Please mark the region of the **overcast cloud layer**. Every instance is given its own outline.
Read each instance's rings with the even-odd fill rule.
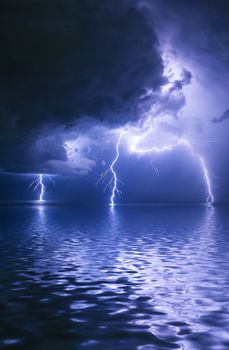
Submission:
[[[195,0],[191,1],[177,0],[70,0],[66,1],[62,0],[3,0],[0,4],[0,39],[1,45],[0,68],[0,143],[2,151],[0,155],[0,169],[7,173],[44,173],[66,175],[84,175],[109,163],[113,154],[113,143],[108,144],[115,136],[115,129],[126,125],[134,125],[140,120],[144,121],[148,117],[164,119],[161,125],[172,133],[181,135],[188,130],[184,119],[191,125],[197,115],[199,119],[198,130],[202,130],[206,125],[206,118],[211,129],[208,134],[218,138],[223,134],[219,126],[227,122],[228,116],[227,93],[229,89],[229,22],[228,18],[229,4],[227,0]],[[180,62],[179,75],[175,74],[174,67],[167,68],[167,56]],[[203,94],[195,91],[196,84],[200,84]],[[229,170],[225,166],[219,170],[227,174]],[[166,116],[175,123],[164,122]]]

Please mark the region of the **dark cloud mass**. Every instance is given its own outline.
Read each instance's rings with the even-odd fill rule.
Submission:
[[[163,82],[163,65],[158,49],[158,41],[154,31],[153,23],[146,10],[137,8],[135,1],[119,0],[113,1],[97,0],[21,0],[2,0],[0,4],[0,38],[1,46],[0,69],[0,102],[11,114],[17,116],[16,122],[18,126],[35,126],[47,121],[56,121],[67,122],[86,115],[102,119],[109,119],[120,124],[120,118],[127,120],[137,118],[138,101],[146,88],[158,89]]]
[[[138,8],[136,0],[67,0],[1,0],[0,5],[0,41],[1,45],[0,66],[0,147],[6,151],[0,155],[0,168],[13,172],[42,172],[51,171],[58,171],[54,168],[63,169],[63,164],[56,163],[66,161],[66,152],[63,146],[62,134],[73,129],[76,122],[82,118],[88,117],[103,123],[116,126],[139,117],[139,102],[147,89],[157,91],[165,81],[163,74],[163,62],[160,55],[158,40],[154,30],[153,19],[145,8]]]

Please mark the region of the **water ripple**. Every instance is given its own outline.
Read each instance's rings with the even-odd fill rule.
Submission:
[[[111,211],[105,210],[83,211],[75,208],[41,207],[1,208],[0,239],[1,256],[0,275],[0,349],[45,350],[59,349],[126,350],[157,350],[162,349],[203,350],[223,350],[229,348],[229,216],[226,208],[191,207],[183,208],[119,208]]]

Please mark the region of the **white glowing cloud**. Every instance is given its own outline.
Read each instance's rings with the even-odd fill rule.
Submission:
[[[64,146],[66,153],[67,157],[66,166],[71,169],[72,169],[73,172],[84,174],[89,173],[95,165],[95,161],[94,160],[90,158],[91,148],[94,143],[91,139],[86,136],[81,135],[74,139],[67,140],[64,142]]]

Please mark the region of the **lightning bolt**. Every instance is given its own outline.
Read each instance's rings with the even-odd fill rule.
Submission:
[[[44,182],[44,176],[43,174],[39,174],[37,178],[30,184],[28,188],[32,188],[34,192],[35,190],[39,191],[39,201],[42,202],[44,201],[44,197],[46,192],[46,188]],[[55,182],[53,178],[49,175],[48,174],[48,178],[51,183],[55,186]]]
[[[39,201],[43,201],[44,199],[45,187],[43,181],[43,176],[41,173],[39,176],[39,184],[41,189],[39,197]]]
[[[40,190],[39,197],[39,201],[44,201],[45,187],[43,180],[43,174],[39,174],[39,175],[36,180],[35,180],[30,184],[28,188],[33,188],[33,191]]]
[[[194,153],[193,153],[198,159],[200,163],[202,170],[204,179],[206,184],[208,196],[207,197],[206,202],[212,204],[214,203],[214,198],[211,186],[210,178],[208,172],[207,168],[203,159],[203,158],[198,155]]]
[[[115,200],[116,194],[120,196],[121,192],[118,187],[118,182],[121,182],[118,178],[117,174],[115,170],[115,166],[119,158],[120,153],[119,148],[121,141],[122,138],[125,131],[121,131],[118,138],[115,148],[115,157],[110,166],[107,170],[100,175],[98,181],[96,182],[97,186],[100,182],[104,182],[111,173],[111,177],[107,183],[104,189],[105,192],[108,186],[111,188],[111,194],[109,206],[114,207],[115,205]]]
[[[111,162],[110,170],[112,174],[113,182],[112,192],[110,200],[110,203],[111,207],[114,207],[115,203],[115,197],[116,193],[119,194],[120,194],[120,192],[117,185],[118,183],[118,178],[116,172],[114,168],[115,165],[118,160],[120,154],[119,152],[119,148],[122,137],[124,133],[124,131],[122,131],[119,136],[116,146],[116,155],[112,163]]]
[[[183,145],[189,148],[191,152],[191,153],[198,161],[200,165],[202,172],[205,184],[206,184],[207,191],[207,195],[206,202],[211,204],[214,202],[214,198],[211,186],[211,183],[208,171],[204,160],[200,155],[195,152],[191,144],[188,140],[184,139],[178,139],[178,141],[173,144],[166,145],[161,147],[154,147],[147,149],[137,148],[136,145],[132,146],[131,150],[135,153],[141,154],[150,153],[162,153],[170,151],[181,145]]]
[[[190,152],[199,162],[203,177],[206,187],[207,191],[207,195],[206,202],[210,204],[214,204],[214,199],[209,173],[206,166],[204,159],[198,154],[194,150],[191,144],[188,140],[182,138],[171,144],[165,145],[161,147],[157,147],[155,146],[151,148],[147,148],[145,149],[137,147],[137,142],[133,143],[130,149],[133,153],[139,154],[154,153],[161,153],[170,152],[179,146],[184,146],[188,148]],[[120,195],[120,191],[118,188],[118,178],[117,174],[115,170],[115,165],[119,158],[120,153],[119,148],[120,144],[124,131],[122,131],[119,136],[115,149],[116,149],[116,154],[114,159],[107,171],[102,174],[99,180],[100,181],[105,179],[110,172],[112,176],[108,184],[111,188],[111,192],[110,203],[111,207],[115,207],[115,200],[116,194]],[[108,187],[106,185],[105,189]]]
[[[134,153],[142,154],[149,153],[162,153],[167,151],[171,151],[175,148],[180,145],[185,145],[189,146],[190,145],[189,142],[183,139],[179,139],[176,143],[172,144],[169,144],[161,147],[157,147],[155,146],[151,148],[145,149],[141,148],[137,148],[136,144],[132,145],[131,150]]]

